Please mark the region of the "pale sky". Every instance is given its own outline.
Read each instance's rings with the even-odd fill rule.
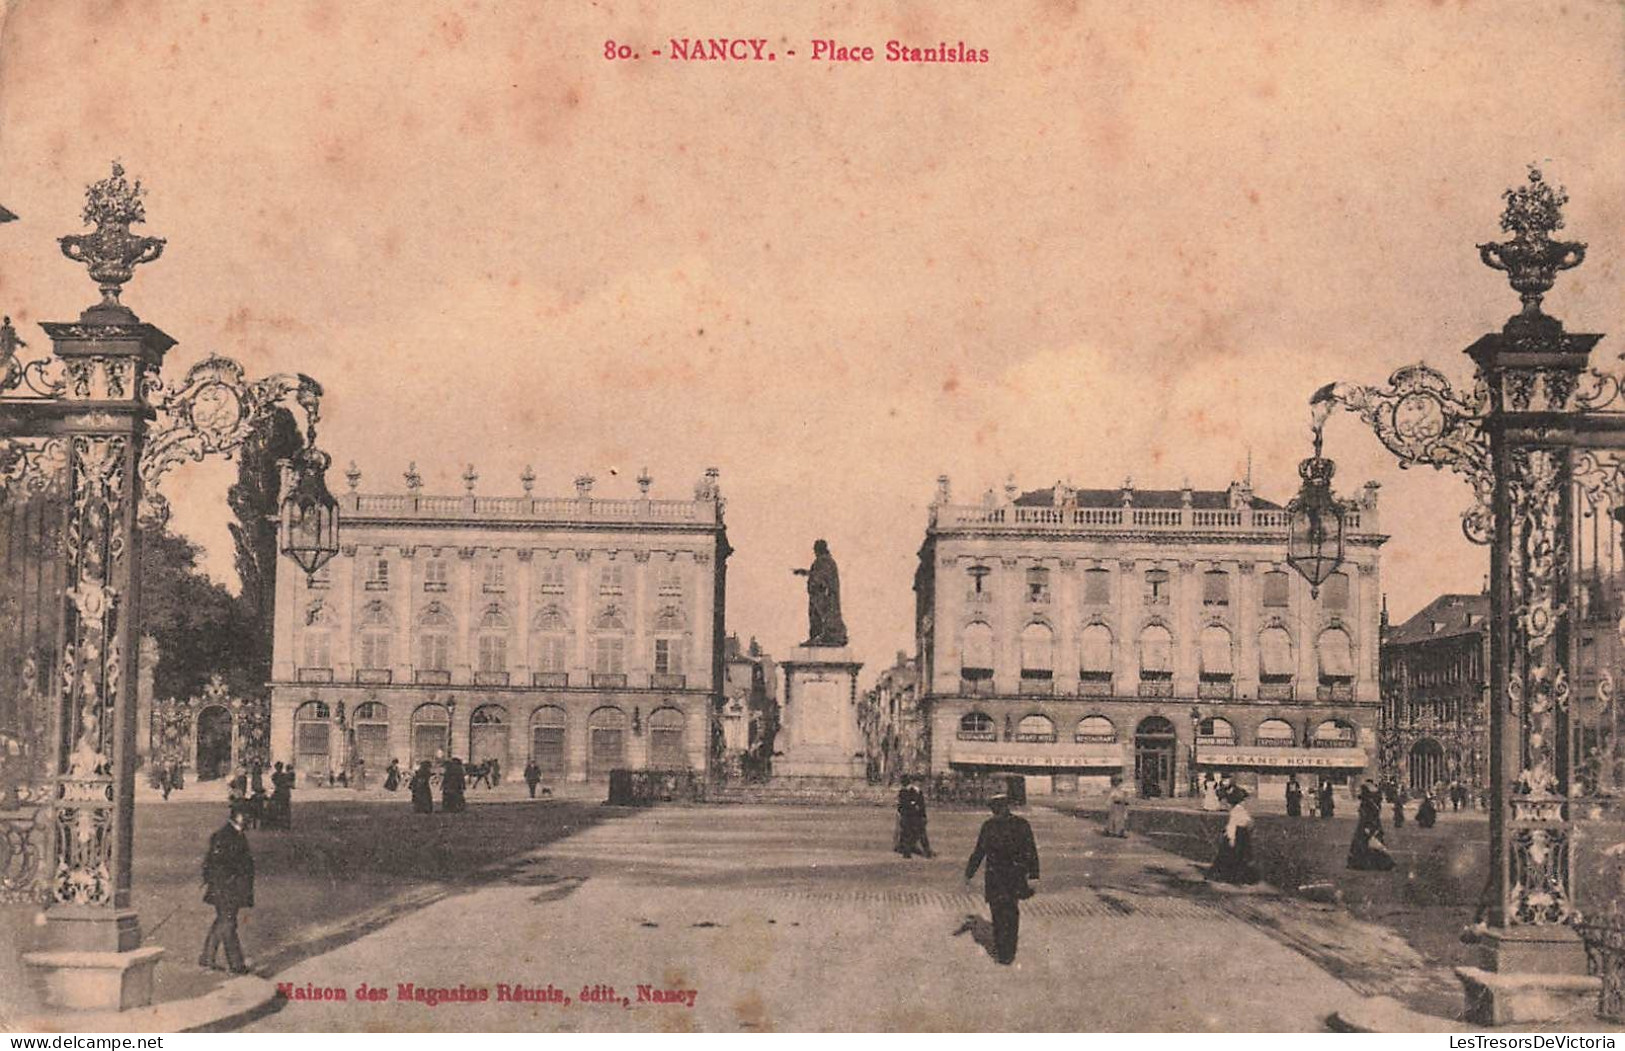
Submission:
[[[1562,278],[1547,305],[1575,331],[1613,331],[1596,360],[1611,366],[1625,346],[1619,261],[1625,245],[1625,16],[1614,2],[1087,3],[468,3],[135,0],[12,0],[0,44],[0,201],[23,219],[0,229],[0,301],[37,352],[47,346],[37,320],[69,320],[96,297],[83,269],[60,257],[54,238],[78,230],[83,188],[117,158],[149,187],[147,229],[170,245],[126,287],[125,303],[179,340],[165,372],[173,379],[210,350],[237,358],[253,373],[305,370],[328,387],[321,445],[364,470],[363,490],[396,490],[411,459],[434,491],[455,492],[470,461],[486,494],[517,494],[523,465],[535,464],[538,493],[568,493],[576,473],[597,474],[600,495],[627,495],[647,465],[659,496],[685,496],[706,466],[721,468],[732,545],[728,627],[781,653],[805,635],[805,591],[790,572],[824,536],[841,568],[847,623],[869,679],[912,639],[912,572],[937,474],[967,502],[1014,471],[1019,484],[1223,488],[1252,458],[1257,491],[1284,503],[1308,446],[1306,398],[1334,378],[1380,384],[1396,366],[1424,358],[1463,382],[1471,375],[1461,350],[1517,308],[1503,276],[1481,266],[1473,244],[1499,237],[1500,194],[1535,160],[1572,195],[1567,235],[1591,243],[1588,262]],[[1340,415],[1327,432],[1342,484],[1379,479],[1387,545],[1381,581],[1397,618],[1444,590],[1477,590],[1488,558],[1459,537],[1465,485],[1432,472],[1400,472],[1356,419]],[[178,526],[208,547],[212,572],[231,579],[224,467],[184,467],[166,482]],[[664,49],[672,36],[756,36],[799,56],[759,65],[604,60],[605,39]],[[828,65],[807,60],[814,37],[871,45],[965,41],[992,59],[977,66]]]

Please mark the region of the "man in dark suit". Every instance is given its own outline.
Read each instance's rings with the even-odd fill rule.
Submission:
[[[229,971],[240,974],[247,972],[237,928],[238,909],[254,906],[254,863],[244,830],[245,817],[240,808],[234,808],[227,823],[212,835],[203,864],[202,877],[206,887],[204,901],[215,908],[215,919],[206,937],[199,963],[204,968],[214,968],[219,949],[223,946]]]
[[[1033,833],[1027,820],[1011,814],[1008,795],[993,796],[989,803],[994,816],[983,823],[975,848],[966,866],[965,878],[968,884],[985,859],[984,891],[991,910],[996,959],[999,964],[1010,965],[1016,956],[1019,928],[1019,901],[1034,895],[1028,881],[1039,879],[1039,858]]]

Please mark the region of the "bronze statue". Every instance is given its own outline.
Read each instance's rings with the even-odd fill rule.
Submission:
[[[827,542],[819,538],[814,545],[815,558],[810,568],[792,570],[795,574],[807,577],[809,628],[809,637],[802,645],[812,647],[845,647],[848,639],[840,608],[840,590],[837,566],[830,554]]]

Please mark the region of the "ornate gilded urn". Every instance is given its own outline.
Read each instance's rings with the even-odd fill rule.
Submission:
[[[1550,235],[1564,226],[1561,209],[1568,201],[1566,193],[1545,183],[1540,170],[1530,167],[1528,185],[1505,190],[1503,194],[1506,206],[1501,219],[1501,229],[1514,235],[1510,241],[1477,245],[1485,265],[1507,273],[1511,287],[1521,295],[1523,311],[1508,321],[1506,328],[1509,333],[1519,329],[1561,327],[1557,321],[1543,314],[1541,307],[1543,297],[1554,285],[1556,272],[1576,267],[1585,259],[1586,243],[1554,241]]]
[[[141,198],[144,192],[139,180],[132,184],[125,179],[123,166],[114,161],[110,177],[87,187],[83,220],[96,228],[92,233],[62,236],[58,241],[65,257],[86,264],[90,276],[99,286],[104,298],[95,310],[129,313],[119,302],[120,287],[132,277],[135,266],[156,260],[161,255],[166,243],[164,239],[134,235],[130,231],[130,224],[146,221]]]

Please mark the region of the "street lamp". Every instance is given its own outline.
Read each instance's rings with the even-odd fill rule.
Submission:
[[[1314,455],[1300,462],[1299,472],[1303,482],[1298,495],[1287,505],[1290,513],[1287,562],[1311,585],[1311,597],[1318,597],[1318,588],[1344,561],[1345,510],[1331,491],[1331,481],[1335,471],[1335,462],[1322,456],[1323,417],[1317,419],[1314,429]]]
[[[331,462],[331,457],[310,443],[292,458],[281,461],[283,496],[279,510],[279,545],[281,553],[293,559],[311,578],[338,552],[338,503],[326,486],[325,473]]]
[[[1189,772],[1190,794],[1194,796],[1199,793],[1200,788],[1199,775],[1197,767],[1197,739],[1200,730],[1201,716],[1199,708],[1193,704],[1189,712],[1192,729],[1189,757]]]

